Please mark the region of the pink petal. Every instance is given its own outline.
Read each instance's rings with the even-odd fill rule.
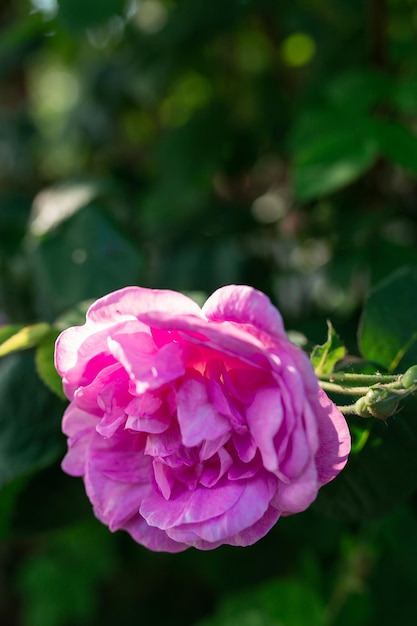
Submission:
[[[121,433],[108,439],[97,436],[91,444],[89,454],[89,463],[95,470],[99,470],[101,474],[109,479],[122,482],[133,483],[139,482],[150,484],[151,480],[151,461],[144,453],[145,436],[140,434],[136,435],[129,434],[122,430]]]
[[[97,300],[89,309],[87,313],[87,319],[99,324],[105,324],[117,322],[121,319],[129,319],[136,318],[142,313],[146,312],[169,311],[172,316],[193,315],[202,317],[201,309],[193,300],[182,294],[174,291],[151,289],[134,286],[121,289],[111,293]]]
[[[209,463],[206,463],[199,481],[201,485],[210,488],[214,486],[220,479],[231,467],[233,463],[232,457],[230,455],[223,447],[218,452],[215,457],[211,459]]]
[[[95,434],[95,427],[97,423],[97,418],[79,409],[75,404],[71,403],[66,410],[64,414],[62,428],[64,433],[69,436],[68,443],[68,450],[61,464],[63,471],[72,476],[83,476],[90,448],[91,441]]]
[[[198,488],[193,491],[185,491],[167,501],[159,494],[154,491],[150,492],[144,499],[140,508],[140,512],[150,526],[155,526],[164,530],[183,524],[205,521],[221,515],[230,509],[241,497],[243,486],[236,481],[228,482],[222,481],[222,485],[218,484],[213,489]]]
[[[317,476],[317,472],[313,459],[304,473],[289,484],[279,481],[277,492],[275,497],[271,504],[279,510],[283,514],[293,514],[306,510],[315,499],[317,495],[319,486]]]
[[[148,492],[150,488],[149,484],[139,483],[128,483],[111,480],[94,467],[94,463],[88,462],[86,469],[86,473],[84,478],[87,494],[93,506],[96,517],[108,526],[113,531],[123,528],[130,518],[137,515],[140,504]]]
[[[218,351],[219,358],[223,358],[227,355],[237,358],[239,362],[249,363],[250,365],[270,369],[270,359],[264,343],[246,331],[238,328],[229,322],[225,322],[221,324],[213,324],[191,315],[174,318],[167,312],[159,312],[157,313],[145,313],[140,315],[140,321],[154,328],[179,331],[182,340],[194,345]]]
[[[160,457],[164,458],[176,452],[181,446],[181,436],[177,425],[174,421],[167,430],[159,434],[149,434],[146,441],[145,454],[154,457]]]
[[[245,547],[253,544],[266,535],[276,523],[280,516],[280,512],[273,507],[270,506],[262,518],[247,528],[229,538],[227,542],[229,545]]]
[[[285,458],[281,461],[280,466],[281,473],[291,482],[298,478],[304,471],[311,460],[314,457],[306,439],[306,435],[302,423],[295,428],[289,440]]]
[[[320,445],[315,458],[319,481],[322,486],[330,481],[343,469],[347,462],[351,446],[351,439],[349,429],[345,419],[334,403],[332,403],[325,393],[320,388],[318,399],[319,406],[317,410]]]
[[[144,393],[150,389],[155,389],[175,380],[184,374],[185,370],[181,347],[177,344],[168,344],[164,346],[156,353],[150,353],[141,351],[140,347],[136,346],[129,335],[118,334],[108,339],[109,349],[114,356],[123,366],[128,373],[131,379],[135,384],[135,389],[138,394]]]
[[[166,530],[168,535],[175,540],[187,543],[187,538],[190,532],[196,535],[202,540],[210,542],[224,541],[250,527],[262,518],[268,509],[271,500],[276,490],[277,480],[264,472],[249,480],[236,482],[233,484],[239,487],[240,493],[236,501],[221,514],[217,516],[212,516],[206,520],[178,522],[169,526]],[[209,501],[217,488],[206,489],[206,497]]]
[[[62,429],[63,433],[71,438],[75,438],[87,432],[93,432],[98,421],[97,417],[81,409],[73,402],[71,402],[65,411],[62,422]]]
[[[188,549],[190,546],[186,544],[175,541],[168,537],[166,532],[154,527],[149,526],[139,513],[137,515],[133,515],[123,526],[123,530],[126,530],[132,537],[135,541],[141,544],[150,550],[158,552],[165,551],[163,552],[177,553]]]
[[[111,437],[116,431],[126,420],[125,406],[129,403],[131,396],[128,391],[128,376],[122,368],[118,376],[116,375],[105,384],[98,393],[97,402],[104,412],[104,416],[95,429],[104,437]]]
[[[159,434],[167,430],[171,422],[171,410],[168,402],[164,401],[163,397],[148,392],[136,397],[127,405],[126,410],[128,416],[125,427],[127,429],[149,433]]]
[[[239,459],[245,463],[249,463],[255,457],[257,450],[257,445],[255,440],[252,436],[250,432],[242,434],[236,432],[232,432],[232,439],[234,447],[238,455]]]
[[[185,446],[192,447],[198,445],[207,439],[212,440],[220,437],[230,431],[230,423],[225,417],[221,416],[213,406],[209,399],[206,385],[203,379],[189,378],[180,387],[177,394],[177,414],[181,432],[182,441]]]
[[[221,322],[226,321],[252,325],[254,329],[258,329],[267,333],[273,337],[280,339],[285,335],[284,327],[280,313],[272,304],[270,300],[265,294],[250,287],[242,285],[230,285],[221,288],[214,292],[207,300],[202,309],[203,312],[210,321]]]
[[[81,386],[89,385],[104,368],[117,362],[108,350],[108,336],[120,333],[129,334],[141,337],[146,336],[150,337],[148,328],[142,322],[125,320],[111,326],[98,325],[88,321],[84,326],[70,328],[64,331],[57,339],[55,351],[55,362],[57,370],[63,378],[64,391],[71,400],[76,389]]]
[[[270,389],[260,389],[255,396],[254,400],[251,405],[247,408],[246,416],[250,431],[260,451],[264,466],[268,471],[275,472],[279,469],[277,453],[274,442],[274,438],[278,431],[284,418],[283,409],[281,401],[281,395],[278,389]]]
[[[208,459],[218,452],[221,447],[228,441],[230,437],[230,433],[226,432],[225,434],[215,439],[211,440],[207,440],[203,441],[199,453],[199,457],[201,461],[207,460]]]

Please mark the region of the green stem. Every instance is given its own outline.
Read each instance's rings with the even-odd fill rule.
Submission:
[[[357,415],[357,413],[355,409],[355,405],[353,404],[351,405],[342,405],[337,407],[342,414],[345,415]]]
[[[337,372],[332,374],[326,375],[321,375],[320,378],[326,381],[335,382],[345,382],[372,383],[370,384],[380,383],[397,382],[400,376],[396,375],[372,374],[344,373],[346,372]]]
[[[345,387],[341,385],[330,382],[324,381],[319,381],[319,385],[326,391],[337,393],[342,395],[353,396],[359,397],[365,395],[369,391],[369,387]]]

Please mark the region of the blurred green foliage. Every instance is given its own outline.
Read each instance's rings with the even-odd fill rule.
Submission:
[[[259,544],[245,549],[223,547],[212,553],[151,554],[121,533],[113,535],[94,521],[80,481],[64,476],[58,466],[65,444],[58,427],[65,405],[40,383],[34,368],[59,393],[59,381],[52,381],[51,349],[57,329],[77,322],[85,307],[79,303],[132,283],[197,293],[199,300],[223,283],[248,283],[268,293],[283,313],[287,326],[305,334],[311,344],[324,342],[328,316],[350,352],[389,370],[415,326],[416,272],[402,273],[372,292],[363,314],[358,347],[356,333],[361,308],[370,289],[398,268],[417,265],[417,4],[403,0],[313,0],[211,0],[2,0],[0,12],[0,320],[14,327],[3,329],[2,341],[28,323],[55,323],[36,350],[8,355],[0,362],[0,623],[6,626],[51,626],[165,624],[184,626],[335,626],[396,624],[416,625],[417,556],[415,407],[412,403],[390,424],[350,420],[356,448],[348,470],[324,490],[310,511],[284,520]],[[414,344],[403,363],[413,364]]]

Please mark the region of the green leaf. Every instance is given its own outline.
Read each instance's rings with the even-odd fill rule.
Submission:
[[[406,268],[395,273],[372,290],[364,308],[360,322],[358,338],[360,350],[365,358],[390,371],[399,369],[404,370],[417,363],[417,268]]]
[[[381,152],[391,161],[406,168],[412,172],[417,173],[417,137],[399,123],[391,121],[375,121],[374,125],[373,136],[377,143]]]
[[[369,169],[375,161],[377,156],[377,145],[362,126],[352,128],[345,120],[345,125],[334,131],[319,134],[297,154],[294,163],[294,184],[296,196],[301,200],[312,200],[336,191],[355,181]]]
[[[410,115],[414,115],[417,107],[417,77],[415,76],[406,75],[405,77],[401,77],[400,79],[393,87],[390,94],[389,100],[392,105],[401,112]]]
[[[7,324],[3,326],[0,326],[0,347],[1,349],[1,345],[14,335],[24,328],[23,324]]]
[[[337,362],[343,358],[346,354],[346,350],[335,331],[330,321],[327,321],[328,329],[328,335],[327,340],[323,345],[315,346],[312,351],[311,356],[311,361],[317,376],[328,375],[332,373]]]
[[[31,348],[39,344],[45,336],[49,333],[51,328],[49,324],[45,323],[39,323],[21,328],[14,334],[10,336],[0,344],[0,358],[10,353]]]
[[[36,372],[32,352],[16,352],[8,355],[0,360],[0,487],[16,478],[48,465],[64,453],[64,438],[61,433],[60,423],[65,405],[42,384]]]
[[[116,14],[122,15],[127,0],[100,0],[99,2],[95,0],[59,0],[59,18],[67,29],[79,31],[94,26]]]
[[[41,379],[51,391],[55,393],[61,399],[66,400],[66,397],[63,391],[61,378],[55,368],[54,361],[54,355],[55,343],[57,336],[57,331],[52,331],[43,340],[36,350],[35,356],[36,370]]]

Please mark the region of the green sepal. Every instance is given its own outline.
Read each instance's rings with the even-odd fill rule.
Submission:
[[[346,349],[336,333],[330,321],[327,321],[328,331],[327,341],[322,345],[315,346],[313,349],[310,357],[316,374],[319,377],[323,375],[330,375],[334,370],[336,363],[342,359],[346,354]]]

